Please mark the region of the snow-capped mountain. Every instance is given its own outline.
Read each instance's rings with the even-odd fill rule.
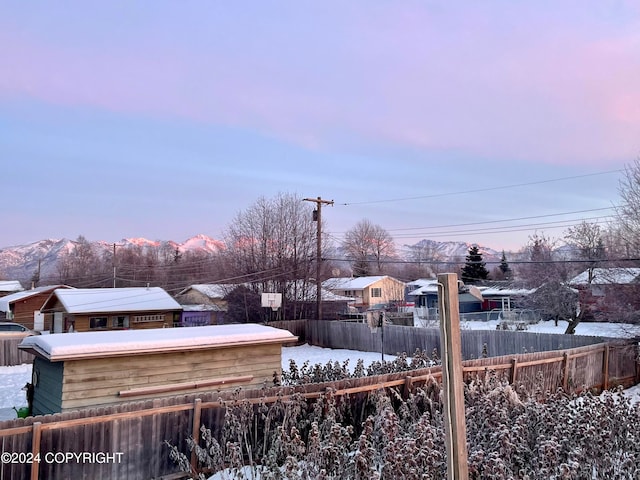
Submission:
[[[58,260],[65,254],[71,252],[80,245],[82,241],[65,239],[47,239],[25,245],[0,248],[0,278],[20,280],[26,287],[36,272],[40,271],[40,277],[50,279],[58,277]],[[115,247],[118,251],[134,249],[143,254],[148,250],[160,250],[171,256],[176,254],[195,253],[211,254],[219,252],[225,248],[223,242],[199,233],[183,242],[151,240],[140,238],[123,239],[114,244],[104,241],[89,242],[96,254],[102,258],[111,258]],[[442,242],[425,239],[413,245],[404,245],[398,249],[399,257],[411,260],[418,258],[425,260],[463,262],[472,244],[461,242]],[[488,247],[477,245],[486,262],[500,262],[501,253]],[[339,257],[344,254],[338,247],[337,252]]]
[[[27,283],[39,269],[41,278],[55,278],[57,271],[57,262],[62,255],[74,250],[79,244],[78,240],[60,239],[46,239],[24,245],[0,248],[0,278],[15,279]],[[154,241],[143,238],[137,238],[123,239],[115,244],[118,249],[125,248],[135,248],[143,251],[153,248],[165,248],[169,251],[173,252],[177,251],[181,253],[192,252],[214,253],[224,248],[224,244],[220,241],[201,234],[188,239],[182,243],[173,241]],[[103,256],[112,254],[114,243],[103,241],[89,242],[98,255]]]

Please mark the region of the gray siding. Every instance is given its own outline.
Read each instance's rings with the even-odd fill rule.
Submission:
[[[34,361],[34,373],[37,377],[37,383],[34,389],[33,414],[40,415],[61,412],[62,398],[62,389],[64,366],[62,362],[49,362],[40,358],[36,357]]]

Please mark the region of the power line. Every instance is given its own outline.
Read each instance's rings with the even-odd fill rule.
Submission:
[[[387,203],[412,200],[432,198],[436,198],[473,193],[478,193],[513,188],[557,182],[581,178],[605,175],[615,173],[621,173],[625,171],[618,169],[603,172],[579,175],[539,181],[508,185],[461,191],[427,195],[376,200],[366,201],[340,203],[339,205],[345,206],[381,203]]]

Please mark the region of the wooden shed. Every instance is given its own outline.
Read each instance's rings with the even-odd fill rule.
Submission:
[[[257,324],[229,325],[158,329],[91,332],[78,332],[62,335],[42,335],[25,338],[18,347],[35,355],[33,371],[33,415],[61,412],[74,409],[174,395],[241,387],[256,387],[273,381],[274,374],[281,375],[281,348],[284,343],[294,342],[298,339],[288,331]]]

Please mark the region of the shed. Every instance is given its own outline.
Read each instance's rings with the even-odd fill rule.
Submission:
[[[281,348],[283,344],[296,341],[297,337],[285,330],[257,324],[228,325],[181,328],[92,332],[76,332],[64,335],[42,335],[25,338],[18,347],[35,355],[33,370],[33,399],[32,410],[34,415],[47,414],[82,408],[175,395],[242,387],[256,387],[273,381],[274,374],[281,376]]]

